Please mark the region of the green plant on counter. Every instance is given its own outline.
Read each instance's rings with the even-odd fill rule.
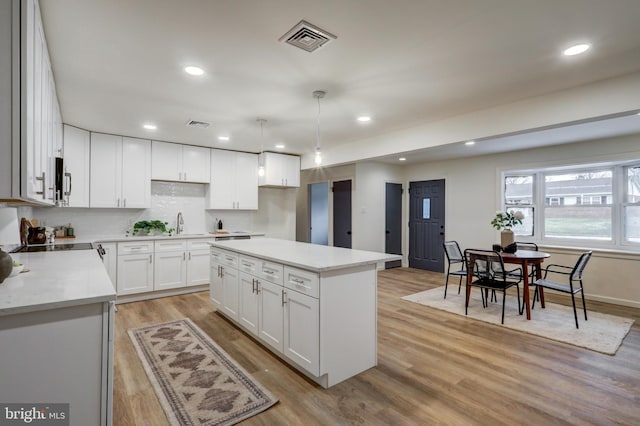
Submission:
[[[131,232],[132,235],[136,235],[140,233],[149,235],[155,232],[166,233],[170,236],[174,232],[174,228],[167,228],[168,222],[164,222],[159,220],[143,220],[135,223],[132,230],[127,232],[128,235]]]

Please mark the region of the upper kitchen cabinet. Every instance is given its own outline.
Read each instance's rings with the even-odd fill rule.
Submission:
[[[25,201],[36,204],[53,205],[55,201],[55,157],[61,144],[62,121],[38,3],[36,0],[1,2],[0,25],[1,30],[0,55],[3,59],[0,70],[0,125],[3,143],[0,149],[0,199],[7,201]]]
[[[82,129],[67,125],[64,125],[64,135],[63,152],[64,168],[63,201],[63,205],[71,207],[89,207],[90,203],[89,192],[90,186],[90,132]]]
[[[172,143],[152,141],[152,170],[151,179],[156,180],[188,182],[201,183],[209,183],[210,179],[210,148],[191,146]]]
[[[207,194],[207,200],[206,205],[208,209],[258,210],[258,158],[257,154],[246,153],[231,151],[211,149],[211,179]]]
[[[280,187],[300,187],[300,157],[291,155],[266,152],[260,155],[260,162],[264,165],[265,171],[264,176],[259,176],[259,186]]]
[[[90,207],[150,208],[151,188],[150,182],[151,160],[151,141],[98,133],[91,133],[90,172]]]

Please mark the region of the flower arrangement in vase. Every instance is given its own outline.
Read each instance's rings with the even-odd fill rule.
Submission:
[[[514,242],[514,234],[511,228],[518,224],[522,224],[525,215],[520,211],[515,211],[511,210],[505,212],[501,211],[497,211],[495,216],[491,222],[491,225],[497,230],[501,231],[501,245],[503,248]]]

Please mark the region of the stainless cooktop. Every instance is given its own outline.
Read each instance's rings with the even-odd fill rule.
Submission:
[[[20,246],[10,252],[14,253],[34,252],[55,251],[78,250],[88,250],[93,249],[92,243],[64,243],[66,244],[42,245],[31,245],[33,246],[26,245]]]

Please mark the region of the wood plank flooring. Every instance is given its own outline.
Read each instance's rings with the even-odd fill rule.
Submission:
[[[422,425],[439,424],[472,425],[566,425],[639,425],[640,418],[640,310],[587,301],[588,309],[633,318],[637,321],[614,357],[469,319],[402,300],[402,296],[443,285],[444,275],[404,267],[380,272],[378,284],[378,366],[326,390],[316,385],[287,365],[215,311],[205,292],[119,305],[116,320],[114,396],[114,425],[166,425],[166,419],[126,332],[130,328],[186,317],[190,318],[279,399],[279,404],[242,423],[248,425]],[[550,302],[565,302],[566,298],[547,296]]]

